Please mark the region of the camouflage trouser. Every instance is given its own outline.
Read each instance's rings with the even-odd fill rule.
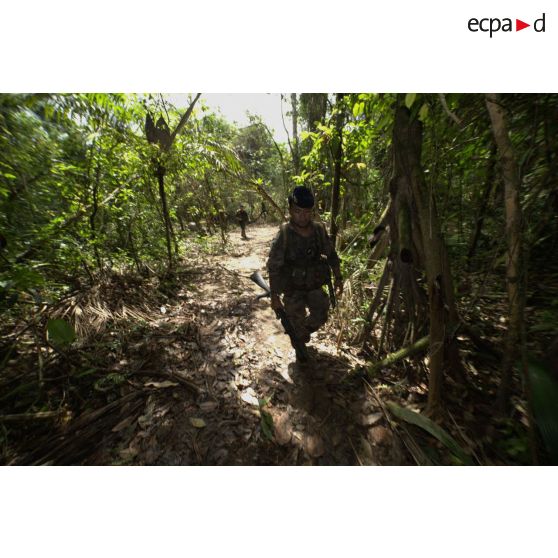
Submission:
[[[316,290],[306,291],[297,291],[285,295],[283,301],[286,313],[294,328],[298,338],[306,344],[310,339],[310,334],[316,331],[327,321],[329,305],[329,297],[321,288]],[[309,315],[306,317],[306,307],[309,311]]]

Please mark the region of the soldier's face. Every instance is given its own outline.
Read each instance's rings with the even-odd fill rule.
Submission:
[[[313,208],[301,208],[293,204],[290,208],[290,215],[293,221],[297,226],[302,227],[306,227],[310,222],[312,218],[313,214]]]

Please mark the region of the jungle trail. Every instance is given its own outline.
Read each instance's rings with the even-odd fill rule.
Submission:
[[[205,106],[201,94],[191,95],[184,109],[172,106],[164,95],[84,94],[0,94],[0,461],[8,465],[83,464],[112,465],[452,465],[557,464],[558,455],[558,94],[282,94],[287,143],[279,143],[262,117],[251,116],[248,126],[234,126]],[[288,197],[296,186],[307,186],[315,198],[314,220],[322,223],[341,260],[343,293],[329,309],[329,319],[305,347],[299,347],[288,317],[270,307],[266,266],[273,239],[289,216]],[[249,220],[240,226],[236,218],[241,205]]]

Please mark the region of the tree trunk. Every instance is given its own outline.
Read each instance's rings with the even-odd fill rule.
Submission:
[[[429,307],[429,336],[430,340],[429,363],[430,374],[427,413],[433,416],[437,415],[442,404],[443,378],[445,366],[448,360],[445,355],[457,354],[456,348],[451,346],[455,343],[453,336],[457,314],[454,300],[452,279],[445,247],[442,237],[433,195],[427,190],[421,166],[422,124],[417,120],[411,120],[409,110],[404,106],[399,106],[396,110],[394,130],[394,142],[395,170],[394,189],[400,190],[408,187],[416,211],[415,228],[419,229],[418,241],[422,246],[420,250],[426,272]],[[406,237],[408,233],[403,226],[403,231]],[[408,253],[404,252],[400,254],[402,262],[403,255]]]
[[[471,267],[472,259],[474,255],[483,225],[486,212],[495,180],[496,152],[496,145],[492,143],[488,162],[485,187],[480,202],[477,216],[475,224],[475,228],[467,256],[467,270],[470,271]]]
[[[195,105],[202,93],[198,93],[192,101],[180,120],[174,131],[171,134],[165,121],[166,129],[165,134],[161,135],[154,134],[153,127],[153,121],[150,114],[147,114],[145,130],[147,140],[151,143],[158,144],[161,153],[170,151],[170,150],[178,135],[182,131],[189,119],[193,111]],[[164,178],[166,173],[166,169],[162,163],[159,155],[156,161],[155,173],[158,181],[160,201],[161,200],[166,237],[169,269],[173,267],[172,248],[173,242],[175,251],[178,256],[178,244],[173,229],[168,208],[167,199],[164,184]]]
[[[161,201],[165,230],[167,249],[167,253],[169,269],[173,267],[172,247],[171,240],[171,233],[170,216],[168,210],[167,200],[164,185],[164,179],[166,170],[160,162],[157,162],[156,173],[159,189],[159,194]]]
[[[133,221],[129,220],[127,224],[127,236],[128,252],[134,260],[138,273],[141,273],[142,265],[138,255],[133,236]]]
[[[306,117],[306,122],[310,132],[315,132],[317,129],[317,125],[324,121],[327,111],[327,107],[328,95],[325,93],[302,93],[299,97],[299,103],[303,106]]]
[[[517,357],[521,341],[521,333],[523,325],[523,308],[524,304],[522,284],[523,280],[521,267],[522,263],[522,214],[519,199],[520,176],[517,162],[509,135],[505,112],[501,104],[500,95],[496,94],[486,94],[486,102],[492,125],[493,132],[499,155],[503,176],[505,191],[504,195],[506,224],[505,229],[507,245],[506,280],[509,310],[509,320],[506,344],[502,366],[502,377],[498,397],[499,409],[504,410],[507,406],[510,392],[513,364]]]
[[[300,155],[298,133],[298,104],[297,97],[296,93],[291,93],[292,116],[293,136],[292,154],[293,158],[293,162],[294,170],[296,175],[300,174],[301,167],[300,166]]]
[[[343,113],[341,104],[344,94],[338,93],[336,96],[336,106],[338,111],[336,117],[336,135],[337,143],[335,147],[334,162],[334,171],[331,202],[330,236],[333,244],[335,247],[338,233],[337,219],[339,212],[340,189],[341,165],[343,153],[342,142],[343,120]]]
[[[98,210],[98,193],[101,169],[99,162],[96,167],[95,178],[93,183],[92,200],[92,210],[89,219],[94,252],[99,272],[102,273],[102,262],[98,247],[98,242],[96,226],[96,218]]]
[[[218,224],[220,232],[223,245],[226,245],[227,241],[227,225],[226,221],[224,208],[221,201],[219,200],[217,195],[216,195],[211,182],[208,176],[205,176],[205,182],[209,195],[210,200],[218,220]]]

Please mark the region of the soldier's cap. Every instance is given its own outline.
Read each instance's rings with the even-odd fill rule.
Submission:
[[[308,188],[304,186],[299,186],[294,189],[292,193],[289,197],[289,205],[294,204],[301,208],[312,208],[314,205],[314,197],[312,191]]]

